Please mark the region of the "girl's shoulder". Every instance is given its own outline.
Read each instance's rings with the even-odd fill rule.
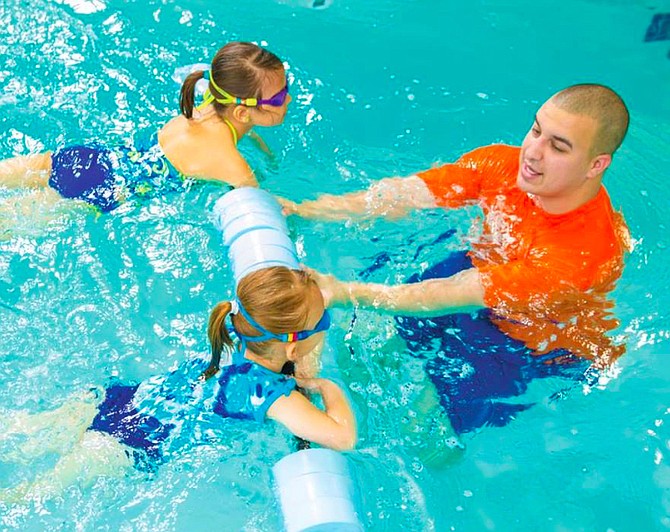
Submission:
[[[240,363],[236,363],[223,367],[219,378],[215,412],[226,417],[253,419],[260,422],[264,420],[268,409],[279,397],[290,394],[290,392],[296,389],[296,382],[292,377],[271,371],[251,361],[246,360]]]
[[[240,157],[227,126],[223,122],[211,120],[187,119],[181,115],[170,120],[158,133],[158,141],[166,157],[181,173],[191,176],[213,179],[219,178],[212,171],[227,165]]]

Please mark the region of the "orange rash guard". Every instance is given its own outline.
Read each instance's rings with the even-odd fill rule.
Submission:
[[[604,297],[621,273],[624,254],[628,247],[629,235],[622,215],[614,211],[605,188],[601,187],[596,197],[573,211],[558,215],[549,214],[536,205],[534,198],[517,187],[520,147],[494,145],[477,149],[464,155],[456,162],[419,173],[440,206],[454,208],[475,204],[482,208],[484,215],[482,232],[472,244],[470,256],[481,277],[485,304],[495,312],[497,325],[505,332],[540,352],[562,347],[590,358],[615,358],[622,350],[603,344],[602,332],[618,325],[609,312],[611,305]]]

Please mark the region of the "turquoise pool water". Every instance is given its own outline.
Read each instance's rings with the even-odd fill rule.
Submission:
[[[670,369],[669,352],[670,262],[667,211],[670,188],[665,177],[670,161],[670,41],[643,42],[653,14],[670,12],[668,1],[562,1],[476,2],[335,0],[327,9],[308,9],[298,0],[246,2],[77,0],[23,2],[7,0],[0,5],[0,124],[0,156],[6,157],[83,141],[118,142],[163,123],[177,111],[177,87],[170,77],[177,66],[207,60],[222,43],[236,38],[264,43],[289,63],[294,99],[284,127],[262,132],[277,155],[273,162],[243,145],[268,190],[297,199],[357,189],[377,177],[408,174],[477,146],[495,142],[520,143],[539,104],[557,89],[574,82],[595,81],[614,86],[626,100],[633,118],[629,134],[605,180],[615,206],[624,212],[636,243],[614,295],[620,326],[615,333],[628,347],[607,381],[587,390],[577,386],[555,401],[547,398],[563,385],[551,380],[534,381],[523,400],[538,403],[504,428],[489,427],[465,437],[466,454],[442,470],[428,467],[404,447],[400,421],[423,378],[421,367],[398,346],[391,318],[360,310],[351,328],[352,311],[337,310],[324,357],[324,373],[348,387],[360,424],[360,446],[350,457],[360,492],[361,519],[367,530],[660,530],[670,528]],[[21,409],[38,412],[58,407],[72,394],[115,377],[132,382],[168,371],[187,357],[206,351],[205,324],[211,305],[229,295],[231,275],[209,213],[219,191],[203,185],[187,194],[128,204],[100,218],[79,212],[59,218],[44,236],[27,219],[19,237],[0,246],[0,420]],[[36,530],[278,530],[282,523],[271,486],[269,467],[291,449],[291,439],[271,425],[262,432],[205,419],[198,424],[192,443],[152,474],[136,473],[68,488],[61,497],[24,506],[0,506],[0,528]],[[391,258],[373,273],[375,281],[401,281],[458,246],[458,239],[417,251],[449,227],[466,231],[465,214],[435,212],[401,221],[347,225],[291,220],[305,263],[351,279],[384,252]],[[28,479],[52,466],[57,456],[49,453],[30,468],[0,461],[0,488]],[[0,189],[3,200],[14,193]]]

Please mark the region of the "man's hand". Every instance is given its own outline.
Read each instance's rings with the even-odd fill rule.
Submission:
[[[348,283],[339,280],[331,274],[323,274],[315,270],[302,266],[316,282],[321,291],[325,307],[339,305],[350,301],[350,297],[348,287]]]
[[[299,214],[299,204],[291,200],[278,196],[276,198],[282,207],[282,211],[285,216],[289,216],[295,214]]]

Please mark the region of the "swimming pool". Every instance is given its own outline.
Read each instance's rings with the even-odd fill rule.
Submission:
[[[271,162],[245,145],[267,189],[297,199],[358,188],[376,177],[407,174],[486,143],[520,143],[539,104],[554,91],[576,81],[598,81],[619,90],[631,110],[632,127],[605,180],[615,206],[622,209],[637,243],[614,294],[621,326],[616,331],[628,348],[608,384],[590,389],[574,388],[553,401],[547,398],[562,385],[552,380],[534,381],[523,399],[537,403],[503,428],[488,427],[464,437],[466,453],[444,469],[431,469],[404,449],[400,426],[407,399],[421,383],[422,369],[398,347],[397,363],[388,363],[388,353],[396,345],[392,318],[364,312],[337,310],[325,355],[324,372],[348,386],[359,419],[360,445],[350,457],[359,486],[363,524],[370,530],[648,530],[670,528],[670,407],[668,403],[670,275],[666,211],[670,189],[663,177],[670,162],[670,41],[643,41],[653,14],[670,12],[668,2],[572,0],[557,4],[545,1],[401,2],[337,0],[325,10],[305,9],[298,0],[225,3],[206,1],[38,1],[28,4],[7,0],[0,9],[2,68],[0,156],[32,152],[75,141],[117,142],[163,123],[177,110],[177,87],[170,78],[175,67],[204,60],[225,40],[244,39],[265,43],[290,65],[294,100],[284,127],[262,133],[277,155]],[[28,219],[22,237],[0,244],[0,419],[17,408],[36,412],[60,406],[70,394],[115,377],[134,382],[171,369],[184,358],[207,350],[205,332],[208,309],[229,294],[231,275],[208,213],[218,196],[216,187],[200,186],[188,194],[132,203],[100,219],[83,212],[60,218],[44,237],[32,231]],[[1,526],[16,529],[203,530],[277,530],[281,523],[268,468],[293,448],[289,437],[271,427],[257,435],[242,424],[224,426],[202,418],[190,444],[152,474],[137,473],[68,489],[62,497],[25,506],[0,507]],[[400,282],[458,246],[467,226],[465,214],[436,212],[402,221],[344,225],[291,220],[305,263],[351,279],[385,255],[372,279]],[[53,466],[55,455],[47,455],[32,469],[0,462],[0,488]],[[446,244],[418,249],[444,232],[446,226],[458,231]]]

